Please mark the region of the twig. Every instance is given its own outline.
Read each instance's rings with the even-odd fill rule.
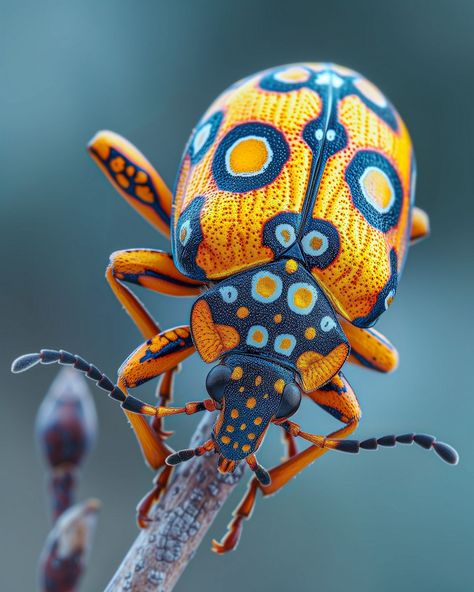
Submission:
[[[159,502],[152,510],[150,515],[151,521],[147,529],[140,532],[106,589],[106,592],[128,591],[137,592],[170,592],[191,560],[199,545],[223,504],[243,474],[243,466],[238,466],[233,474],[222,475],[217,472],[215,455],[211,454],[194,459],[177,467],[172,480]],[[209,439],[214,418],[208,413],[199,424],[192,438],[190,447],[195,447]]]

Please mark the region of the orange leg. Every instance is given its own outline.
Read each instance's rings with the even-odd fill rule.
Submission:
[[[429,235],[430,231],[430,224],[428,215],[425,211],[418,207],[414,207],[412,211],[412,221],[410,237],[410,243],[411,245],[425,238]]]
[[[271,482],[268,486],[262,486],[255,477],[250,481],[246,493],[239,505],[233,513],[233,518],[229,524],[227,532],[220,542],[212,540],[212,550],[220,554],[227,552],[236,548],[242,531],[243,520],[251,517],[256,502],[257,490],[261,491],[264,497],[275,493],[294,477],[318,458],[325,454],[328,450],[316,445],[312,445],[269,471]],[[353,432],[357,426],[356,421],[328,435],[332,438],[344,438]]]
[[[88,145],[88,149],[92,157],[121,196],[151,224],[168,238],[171,231],[169,227],[171,214],[172,196],[171,192],[155,169],[139,150],[124,138],[112,131],[101,131],[94,136]]]
[[[365,329],[356,327],[340,316],[339,320],[345,334],[350,341],[351,351],[348,362],[355,364],[380,372],[387,373],[395,370],[398,364],[398,353],[396,349],[387,338],[377,331],[373,329]]]
[[[199,293],[201,284],[192,281],[185,277],[175,268],[171,254],[160,251],[136,249],[113,253],[106,271],[106,278],[112,290],[141,332],[145,339],[150,339],[161,332],[158,324],[153,318],[139,299],[125,286],[121,282],[125,281],[151,289],[158,292],[173,295],[191,295]],[[160,383],[158,392],[161,406],[170,402],[172,395],[173,375],[177,368],[172,368],[164,374]],[[144,432],[148,430],[144,425],[148,423],[143,419],[132,418],[127,414],[136,432],[138,439],[143,449],[142,438],[150,440],[150,436]],[[154,418],[151,428],[158,436],[158,441],[171,434],[163,430],[162,418]],[[159,456],[161,467],[170,449],[166,448]],[[134,426],[139,422],[138,432]]]

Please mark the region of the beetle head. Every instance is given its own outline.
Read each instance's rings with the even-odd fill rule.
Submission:
[[[216,445],[216,449],[221,455],[220,468],[232,471],[236,463],[257,451],[271,422],[275,419],[287,418],[297,411],[301,400],[301,390],[294,381],[294,373],[278,365],[252,356],[232,355],[225,358],[222,363],[212,369],[207,377],[206,386],[209,394],[220,406],[220,413],[213,429],[213,439]]]

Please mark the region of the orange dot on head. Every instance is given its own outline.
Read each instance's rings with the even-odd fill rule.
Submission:
[[[246,444],[242,446],[242,450],[243,452],[247,452],[250,451],[251,447],[249,444]]]
[[[236,380],[237,380],[241,379],[243,375],[243,371],[242,367],[238,366],[236,366],[233,370],[231,374],[231,379]]]
[[[255,379],[255,386],[259,386],[260,385],[262,381],[262,378],[259,374]]]
[[[258,416],[260,417],[255,418],[253,423],[256,425],[260,425],[261,424],[263,420],[262,421],[262,417]]]
[[[254,440],[256,437],[257,436],[253,433],[249,433],[247,436],[249,440]]]
[[[126,172],[128,176],[132,176],[134,174],[135,170],[136,169],[132,166],[130,165],[126,167]]]
[[[316,329],[313,327],[307,327],[304,334],[307,339],[314,339],[314,338],[316,335]]]
[[[237,409],[236,410],[235,408],[231,410],[231,414],[230,414],[233,419],[235,419],[239,417],[239,413]]]
[[[249,310],[247,307],[241,306],[243,307],[239,307],[236,313],[239,318],[242,319],[246,318],[249,314]]]
[[[277,393],[281,394],[283,392],[285,385],[285,383],[283,379],[279,379],[274,383],[274,387]]]
[[[227,444],[231,443],[230,442],[230,437],[224,435],[224,436],[221,437],[221,439],[222,443]]]
[[[291,274],[296,272],[298,269],[298,264],[295,260],[291,259],[290,259],[286,262],[285,267],[286,272]]]
[[[256,405],[257,402],[256,401],[255,397],[249,397],[246,402],[246,407],[250,409],[253,409]]]
[[[242,431],[246,429],[247,425],[246,423],[242,423],[240,427],[240,428]]]
[[[274,322],[278,324],[281,323],[282,319],[282,315],[280,314],[276,314],[274,317]]]

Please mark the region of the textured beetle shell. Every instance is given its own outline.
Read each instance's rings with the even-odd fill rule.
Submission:
[[[195,129],[185,150],[175,188],[172,230],[175,263],[183,273],[195,279],[220,280],[243,270],[273,261],[298,243],[307,267],[324,290],[338,313],[354,324],[363,327],[372,325],[393,300],[406,255],[413,200],[415,169],[412,146],[407,130],[398,114],[378,89],[357,73],[339,66],[324,64],[297,64],[271,69],[247,78],[232,86],[215,101]]]

